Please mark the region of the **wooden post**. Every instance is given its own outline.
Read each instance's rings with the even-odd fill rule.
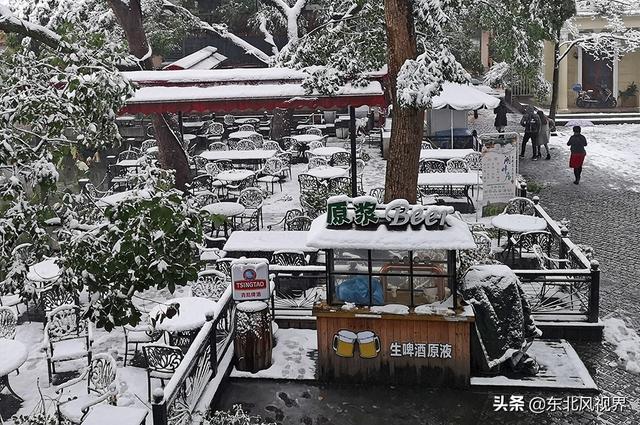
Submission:
[[[351,197],[357,197],[357,183],[356,148],[356,132],[355,113],[355,109],[353,106],[349,106],[349,114],[350,120],[349,124],[350,140],[350,152],[351,175]]]
[[[599,296],[600,276],[599,263],[595,260],[591,260],[591,282],[589,304],[588,320],[592,323],[596,323],[599,318]]]
[[[236,310],[236,330],[234,342],[234,347],[236,359],[236,369],[243,371],[248,371],[253,373],[270,367],[272,362],[272,324],[269,315],[269,308],[268,304],[262,301],[246,301],[238,304]]]
[[[168,425],[168,416],[167,411],[166,404],[164,400],[164,393],[162,388],[156,388],[153,393],[152,397],[153,401],[152,406],[152,417],[154,425]]]

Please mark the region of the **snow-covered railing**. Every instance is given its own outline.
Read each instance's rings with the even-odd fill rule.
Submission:
[[[207,315],[207,321],[195,338],[178,368],[167,384],[164,389],[156,389],[153,394],[152,408],[154,425],[180,425],[192,423],[195,416],[201,414],[198,407],[211,401],[203,398],[214,397],[216,388],[209,388],[213,385],[217,387],[230,366],[233,353],[233,331],[234,303],[232,299],[231,285],[229,285],[216,305],[214,311]]]
[[[521,280],[523,289],[532,309],[532,313],[541,319],[549,319],[567,321],[580,321],[597,322],[599,314],[599,299],[600,271],[598,262],[594,260],[589,260],[579,247],[568,238],[568,231],[549,216],[539,202],[537,195],[533,200],[537,215],[547,221],[547,230],[552,236],[550,257],[557,261],[557,268],[551,269],[524,269],[514,270]]]

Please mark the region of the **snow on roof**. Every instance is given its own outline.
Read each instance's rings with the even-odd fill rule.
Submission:
[[[173,70],[151,71],[134,71],[122,72],[123,76],[131,81],[144,85],[155,85],[178,84],[189,85],[204,84],[208,85],[232,83],[255,82],[300,82],[310,76],[305,71],[286,68],[234,68],[230,69],[219,69],[211,70],[195,69]]]
[[[223,61],[227,60],[227,57],[219,53],[215,47],[211,46],[207,46],[162,68],[165,70],[183,70],[187,69],[210,70],[220,65]]]
[[[392,249],[411,250],[448,249],[452,250],[465,249],[475,249],[476,245],[467,225],[453,216],[446,216],[447,227],[442,230],[414,230],[408,227],[406,231],[398,230],[389,230],[383,224],[374,230],[350,229],[327,229],[326,213],[314,220],[307,236],[307,245],[322,249],[373,249],[388,250]]]
[[[449,82],[445,82],[441,93],[432,99],[432,109],[441,109],[448,108],[458,110],[474,110],[484,108],[492,109],[499,105],[499,99],[486,93],[471,85],[465,85]]]
[[[348,85],[342,88],[333,96],[322,96],[318,94],[307,95],[301,84],[260,84],[256,85],[244,84],[222,86],[200,87],[169,87],[157,86],[143,87],[137,90],[127,102],[128,104],[206,101],[245,100],[278,99],[288,101],[312,99],[320,97],[365,96],[383,96],[382,86],[377,82],[370,82],[366,87],[355,87]],[[180,71],[165,71],[171,73]]]

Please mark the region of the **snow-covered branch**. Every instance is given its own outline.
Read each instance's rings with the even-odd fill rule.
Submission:
[[[163,9],[180,16],[191,22],[194,28],[206,32],[213,33],[232,42],[237,46],[243,49],[246,53],[254,56],[258,59],[266,64],[270,63],[270,56],[238,36],[228,31],[226,25],[220,24],[210,24],[203,21],[194,15],[187,9],[173,3],[168,0],[163,0]]]
[[[259,14],[258,18],[259,20],[259,29],[264,35],[264,39],[268,44],[272,46],[272,50],[274,55],[278,55],[279,51],[277,46],[275,43],[273,36],[267,27],[267,20],[265,14]]]
[[[19,18],[14,15],[8,7],[0,4],[0,30],[9,33],[15,33],[28,36],[54,49],[60,48],[66,51],[71,51],[71,47],[66,43],[64,43],[59,35],[47,28]]]

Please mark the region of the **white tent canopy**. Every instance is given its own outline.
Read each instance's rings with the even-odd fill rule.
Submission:
[[[471,85],[465,85],[449,82],[445,82],[441,93],[432,99],[432,109],[443,109],[445,108],[457,110],[474,110],[484,108],[492,109],[497,107],[500,101],[498,98],[487,94]]]
[[[493,109],[499,105],[500,101],[497,97],[491,96],[469,84],[465,85],[456,83],[445,82],[441,93],[432,99],[432,109],[450,109],[450,126],[451,148],[455,147],[454,146],[453,110],[463,111],[470,110],[475,110],[483,108]]]

